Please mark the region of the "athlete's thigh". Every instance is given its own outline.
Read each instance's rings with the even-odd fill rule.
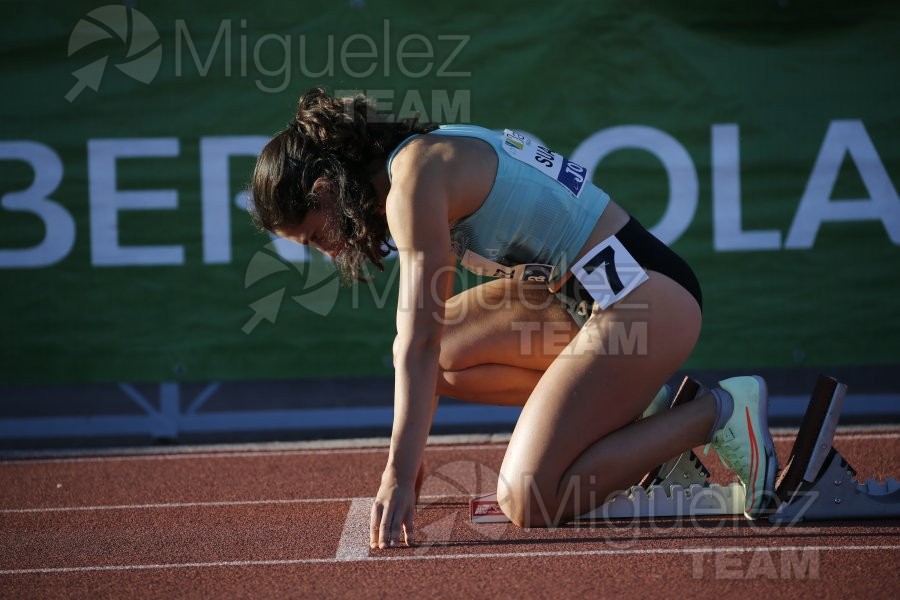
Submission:
[[[448,371],[458,371],[484,364],[500,364],[540,370],[545,369],[576,335],[578,328],[561,303],[544,285],[501,279],[497,279],[471,288],[451,298],[447,304],[444,329],[441,345],[441,367]]]
[[[623,301],[606,311],[594,314],[565,351],[547,368],[524,407],[511,439],[501,471],[504,479],[513,483],[523,477],[533,477],[538,489],[555,494],[562,477],[578,456],[603,436],[633,421],[660,387],[688,357],[699,335],[700,315],[696,302],[684,289],[667,277],[651,273],[650,280],[639,287]]]

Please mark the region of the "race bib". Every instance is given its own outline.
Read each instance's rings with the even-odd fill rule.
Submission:
[[[540,171],[563,186],[575,197],[579,197],[585,183],[587,172],[585,168],[542,146],[520,133],[510,130],[504,130],[504,142],[503,147],[508,155]]]
[[[472,273],[482,276],[546,283],[550,280],[553,268],[551,265],[537,264],[524,264],[508,267],[495,262],[467,249],[460,260],[461,265]]]
[[[623,298],[649,278],[644,270],[615,236],[611,236],[596,246],[571,267],[571,271],[599,306],[603,310]]]

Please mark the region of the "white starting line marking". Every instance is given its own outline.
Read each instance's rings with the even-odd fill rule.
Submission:
[[[335,560],[342,561],[354,561],[367,559],[369,555],[370,529],[370,516],[374,498],[356,498],[352,502],[348,512],[335,556]]]
[[[0,575],[50,574],[108,571],[122,571],[201,568],[280,566],[311,564],[334,564],[367,561],[375,562],[402,561],[476,560],[493,559],[600,556],[659,555],[685,555],[726,553],[785,552],[813,551],[820,552],[850,552],[854,551],[883,552],[900,552],[900,545],[850,545],[844,546],[802,545],[798,546],[758,546],[746,547],[734,546],[679,548],[622,549],[570,551],[552,551],[452,554],[386,556],[382,554],[364,558],[322,558],[232,561],[128,565],[108,565],[14,569],[0,570]]]
[[[0,514],[44,513],[58,512],[121,510],[172,509],[198,507],[221,507],[267,505],[289,505],[312,504],[339,502],[351,502],[351,512],[354,503],[362,499],[353,497],[338,498],[284,499],[241,500],[227,501],[210,501],[159,503],[120,505],[107,505],[27,508],[14,508],[0,509]],[[445,500],[456,499],[468,502],[469,496],[462,494],[446,494],[442,495],[424,495],[419,498],[420,502],[432,500]],[[369,499],[371,507],[372,499]]]

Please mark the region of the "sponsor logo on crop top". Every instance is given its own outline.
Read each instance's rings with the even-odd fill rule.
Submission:
[[[503,147],[508,155],[536,169],[562,185],[575,197],[579,196],[584,186],[587,173],[585,168],[552,151],[546,147],[536,143],[530,138],[518,132],[510,130],[504,130],[504,140]]]

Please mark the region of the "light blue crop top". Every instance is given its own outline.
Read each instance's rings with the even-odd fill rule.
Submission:
[[[497,154],[498,164],[494,185],[480,208],[452,226],[450,232],[454,251],[461,260],[466,250],[506,267],[534,263],[553,266],[551,281],[558,280],[566,271],[577,254],[583,246],[609,201],[609,196],[587,180],[585,169],[514,131],[499,132],[472,125],[444,125],[426,135],[459,136],[477,138],[490,144]],[[402,142],[387,158],[387,171],[390,178],[392,159],[414,136]]]

